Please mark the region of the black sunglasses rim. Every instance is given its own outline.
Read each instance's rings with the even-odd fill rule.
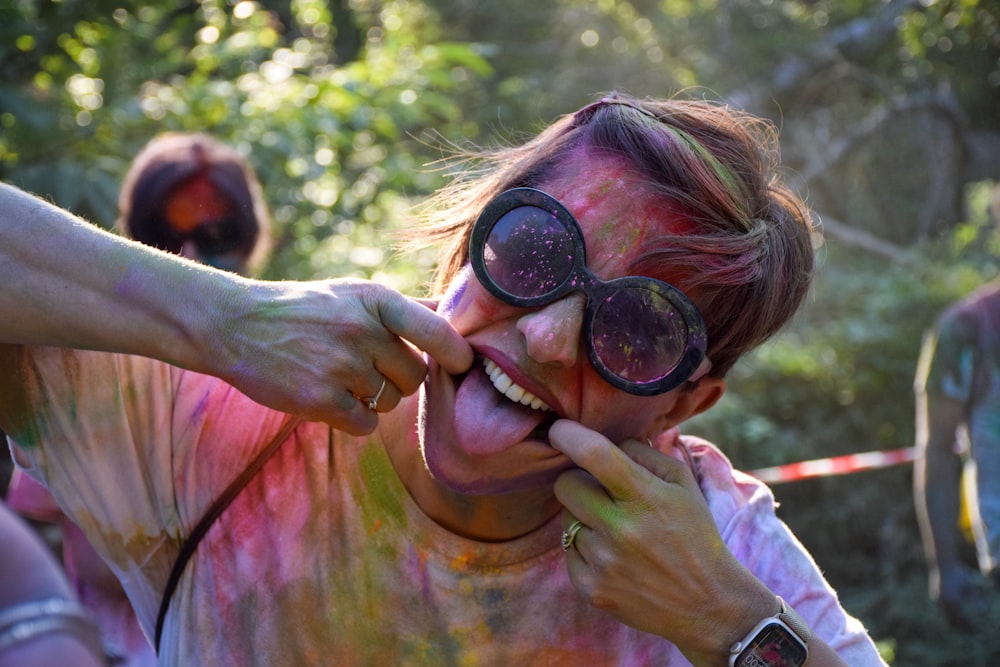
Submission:
[[[504,302],[517,307],[536,307],[552,303],[574,291],[582,291],[586,297],[584,321],[585,346],[591,364],[603,379],[616,388],[638,396],[650,396],[665,393],[681,385],[697,370],[707,352],[707,333],[703,318],[697,308],[681,290],[661,280],[646,276],[626,276],[606,281],[600,279],[586,267],[586,247],[582,230],[572,214],[555,198],[536,188],[521,187],[504,191],[486,205],[474,225],[469,245],[470,261],[479,282],[494,296]],[[599,306],[609,295],[628,288],[645,289],[667,300],[682,317],[687,328],[687,341],[680,359],[666,375],[648,382],[638,382],[625,379],[613,372],[600,358],[594,344],[593,328]],[[543,295],[523,298],[500,287],[486,269],[485,254],[486,240],[496,223],[508,212],[524,206],[531,206],[551,212],[571,236],[574,246],[579,252],[573,259],[573,269],[559,285]],[[583,285],[573,283],[572,278],[582,276],[586,279]]]
[[[238,251],[250,241],[245,232],[236,221],[230,219],[206,221],[190,232],[176,232],[163,220],[151,226],[159,232],[152,234],[138,232],[134,234],[134,239],[172,253],[179,253],[186,242],[192,241],[200,254],[205,256],[220,257]],[[206,232],[213,226],[223,226],[230,232],[220,238],[215,238]]]

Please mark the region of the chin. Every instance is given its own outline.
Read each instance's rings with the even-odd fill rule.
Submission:
[[[433,479],[455,493],[473,496],[490,496],[542,490],[551,490],[558,476],[572,465],[564,459],[558,467],[548,467],[535,471],[519,473],[510,470],[508,464],[500,475],[489,473],[488,466],[468,465],[447,461],[447,456],[435,456],[433,452],[424,451],[423,456],[426,467]]]

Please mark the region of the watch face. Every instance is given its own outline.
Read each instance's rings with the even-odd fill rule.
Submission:
[[[775,622],[768,625],[761,629],[753,640],[739,655],[735,661],[736,667],[801,667],[805,662],[807,655],[807,651],[801,640],[796,637],[782,624]]]

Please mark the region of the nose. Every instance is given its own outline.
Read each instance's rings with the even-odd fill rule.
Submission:
[[[523,316],[517,320],[517,329],[525,338],[528,353],[531,358],[540,363],[554,362],[568,367],[577,363],[584,311],[586,300],[582,294],[572,294]]]

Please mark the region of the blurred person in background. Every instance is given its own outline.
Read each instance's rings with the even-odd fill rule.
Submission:
[[[270,218],[259,181],[248,161],[236,150],[207,135],[200,133],[166,133],[156,137],[136,156],[125,177],[119,199],[119,216],[115,227],[124,235],[144,243],[217,268],[245,275],[256,275],[266,260],[271,247]]]
[[[952,626],[969,631],[981,626],[992,601],[1000,590],[1000,276],[947,308],[924,338],[915,380],[916,420],[915,502],[929,574],[929,590]],[[979,573],[965,559],[966,530],[972,535]],[[994,221],[1000,226],[1000,186],[996,188],[991,208]]]

